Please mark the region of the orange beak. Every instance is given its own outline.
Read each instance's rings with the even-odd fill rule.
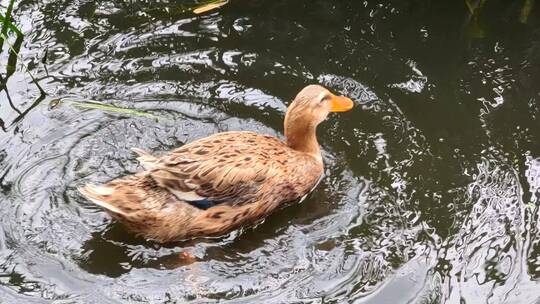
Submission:
[[[352,100],[346,97],[342,96],[336,96],[334,95],[331,99],[331,107],[330,111],[333,112],[344,112],[349,110],[353,108],[353,104]]]

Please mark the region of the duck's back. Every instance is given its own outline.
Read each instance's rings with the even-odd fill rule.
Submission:
[[[173,150],[160,157],[155,157],[137,149],[140,155],[139,159],[147,171],[128,177],[113,181],[99,188],[83,191],[85,195],[91,199],[101,201],[104,208],[123,210],[123,215],[116,217],[132,225],[141,219],[140,215],[136,218],[129,218],[125,209],[145,210],[148,217],[157,218],[172,231],[183,224],[183,231],[177,231],[176,235],[168,237],[151,237],[161,239],[176,239],[190,236],[220,234],[227,232],[241,225],[264,217],[284,203],[302,197],[310,191],[322,174],[322,163],[314,157],[291,149],[282,141],[277,138],[252,132],[224,132],[200,139]],[[201,203],[205,204],[206,208],[199,208]],[[97,197],[96,193],[108,194]]]

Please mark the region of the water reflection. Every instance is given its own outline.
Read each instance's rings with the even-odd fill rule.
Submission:
[[[195,2],[147,4],[140,2],[21,2],[16,9],[16,20],[26,34],[19,55],[48,95],[43,98],[21,66],[12,73],[0,96],[0,216],[5,219],[0,226],[0,296],[10,302],[45,299],[63,301],[204,302],[222,300],[233,302],[430,303],[524,303],[540,298],[537,281],[540,275],[538,217],[538,88],[538,23],[533,13],[522,24],[521,6],[488,1],[480,15],[473,16],[463,2],[351,2],[232,1],[221,9],[197,17],[188,10]],[[159,153],[215,132],[247,129],[280,137],[285,108],[300,86],[316,81],[352,98],[357,105],[350,115],[331,118],[318,129],[326,164],[325,179],[307,200],[278,211],[261,224],[220,238],[191,240],[161,245],[134,237],[77,194],[76,187],[88,182],[98,183],[141,170],[129,149],[134,146]],[[143,116],[75,106],[91,100],[147,113]],[[469,35],[469,26],[482,27],[483,39]],[[7,62],[9,54],[3,53],[0,62]],[[502,21],[498,12],[507,12]]]

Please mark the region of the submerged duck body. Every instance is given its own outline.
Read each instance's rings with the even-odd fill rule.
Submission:
[[[286,142],[271,136],[244,131],[237,131],[220,133],[192,142],[158,157],[134,148],[145,171],[115,180],[100,186],[87,185],[79,190],[89,200],[106,209],[111,216],[122,222],[132,231],[149,239],[164,242],[200,236],[213,236],[227,233],[242,226],[257,222],[285,204],[303,197],[311,191],[323,174],[323,164],[316,136],[316,127],[332,111],[346,111],[352,107],[352,100],[336,96],[321,86],[312,85],[305,88],[298,94],[288,110],[285,119],[285,130]]]

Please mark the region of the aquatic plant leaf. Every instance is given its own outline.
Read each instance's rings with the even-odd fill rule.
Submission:
[[[465,0],[465,3],[470,13],[470,14],[474,14],[475,8],[473,4],[472,5],[471,0]]]
[[[24,34],[20,31],[16,25],[15,25],[9,20],[2,15],[0,13],[0,23],[1,23],[8,29],[12,31],[17,35],[20,36],[24,36]]]
[[[471,15],[478,15],[482,9],[484,5],[486,0],[465,0],[465,3]]]
[[[118,107],[113,105],[105,104],[95,101],[88,101],[82,102],[69,99],[53,99],[50,103],[51,108],[57,107],[60,103],[65,102],[76,107],[80,108],[102,110],[100,111],[112,112],[130,115],[134,116],[138,116],[151,118],[158,119],[159,117],[149,113],[139,110],[128,108]]]
[[[524,4],[521,10],[519,20],[522,23],[527,23],[528,19],[529,16],[534,6],[535,2],[535,0],[525,0]]]
[[[19,61],[31,78],[32,80],[39,90],[41,94],[46,94],[43,88],[41,87],[36,79],[30,71],[20,56],[18,51],[18,47],[11,44],[8,40],[4,33],[0,33],[0,38],[2,38],[8,46],[9,48]],[[18,43],[20,48],[20,43],[22,43],[22,37],[24,36],[18,36],[17,38]],[[15,63],[12,64],[16,64],[16,61]]]
[[[22,36],[22,32],[9,20],[11,20],[11,16],[14,4],[14,0],[10,0],[12,1],[9,1],[5,15],[1,16],[3,18],[0,22],[2,25],[1,32],[4,36],[7,35],[7,30],[10,29],[15,32],[18,36]],[[1,43],[0,44],[0,54],[2,51],[2,47],[3,43]],[[1,40],[0,38],[0,42],[2,42],[3,37]]]
[[[485,38],[485,32],[481,26],[480,21],[480,15],[483,8],[486,0],[464,0],[469,12],[469,15],[466,22],[468,30],[469,37],[474,38]]]
[[[201,14],[211,10],[213,10],[223,6],[228,3],[228,0],[217,0],[219,1],[214,1],[210,3],[205,4],[194,9],[193,12],[196,14]]]
[[[485,33],[481,26],[479,22],[479,18],[477,17],[473,17],[469,29],[469,33],[472,38],[483,38],[485,37]]]

